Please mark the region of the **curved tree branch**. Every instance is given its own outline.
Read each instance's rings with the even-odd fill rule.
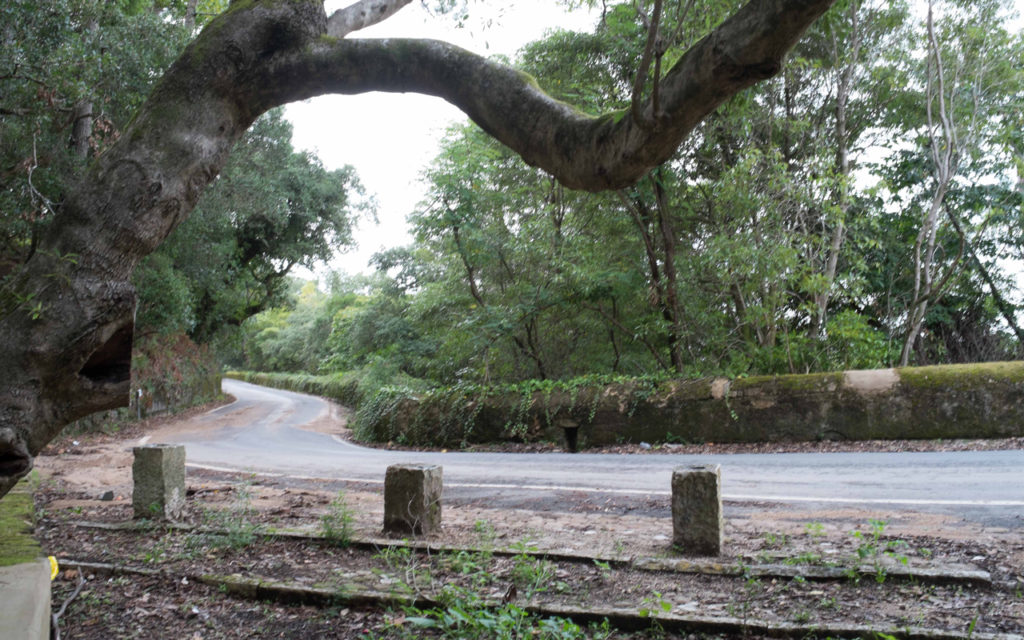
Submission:
[[[703,118],[735,93],[776,74],[781,68],[783,58],[806,28],[829,7],[833,0],[754,0],[690,49],[659,82],[660,112],[656,114],[649,100],[643,107],[645,126],[620,113],[593,117],[545,94],[530,76],[449,44],[431,40],[319,40],[312,48],[287,55],[267,70],[267,107],[327,93],[414,92],[441,97],[462,110],[479,126],[522,156],[529,163],[549,171],[567,187],[592,191],[621,188],[635,183],[651,168],[668,159]]]

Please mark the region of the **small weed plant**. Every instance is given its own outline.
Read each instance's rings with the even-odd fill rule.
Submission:
[[[440,596],[441,606],[425,610],[413,607],[406,607],[402,626],[395,629],[401,638],[423,638],[423,631],[430,630],[432,637],[449,638],[463,640],[516,640],[524,638],[543,640],[604,640],[610,637],[612,632],[607,621],[584,628],[567,619],[555,617],[543,618],[530,613],[516,604],[509,602],[498,605],[486,601],[475,591],[446,584]]]
[[[355,518],[352,510],[348,504],[344,492],[339,492],[328,506],[328,511],[320,518],[320,525],[322,534],[327,541],[336,546],[343,547],[349,546],[352,541],[353,527]]]
[[[488,568],[494,554],[490,548],[474,551],[460,551],[438,555],[437,561],[445,570],[471,577],[469,585],[444,584],[435,597],[440,605],[430,608],[407,606],[402,609],[403,615],[395,617],[387,637],[409,638],[433,637],[466,640],[517,640],[525,638],[544,640],[604,640],[613,635],[608,622],[582,627],[568,619],[534,615],[516,602],[546,590],[554,575],[554,565],[549,561],[533,557],[536,549],[524,541],[512,546],[517,551],[510,577],[517,590],[500,600],[482,595],[493,586],[495,578]],[[405,546],[383,548],[376,556],[392,571],[394,588],[409,595],[422,593],[426,584],[434,585],[434,580],[418,559],[418,555]],[[487,541],[493,540],[493,529],[486,523],[477,523],[477,531]]]
[[[741,596],[738,602],[732,602],[727,605],[726,609],[729,614],[739,618],[745,622],[753,605],[754,601],[760,597],[763,591],[763,584],[757,577],[753,575],[750,568],[741,562],[738,567],[744,580]]]
[[[665,599],[660,592],[655,591],[649,596],[645,597],[642,601],[642,605],[638,612],[641,617],[651,617],[661,613],[669,613],[672,609],[672,603]]]
[[[251,504],[252,494],[248,484],[243,482],[236,491],[235,501],[230,508],[222,510],[205,509],[203,518],[209,531],[190,535],[186,545],[195,550],[199,548],[222,549],[237,551],[247,548],[256,542],[259,537],[259,528],[253,520],[254,510]]]
[[[382,561],[387,567],[387,571],[374,571],[398,593],[411,596],[425,593],[433,587],[434,581],[430,566],[420,556],[406,545],[407,541],[403,540],[401,545],[385,547],[376,553],[375,558]]]
[[[861,563],[869,563],[873,569],[876,582],[884,583],[888,576],[885,558],[890,558],[904,565],[908,565],[908,559],[906,555],[898,552],[899,549],[907,547],[907,543],[902,540],[883,541],[882,538],[887,524],[884,520],[870,519],[869,523],[871,530],[868,534],[858,531],[853,531],[853,536],[859,543],[856,549],[857,560]],[[857,574],[856,568],[852,573]],[[851,575],[849,570],[846,575]]]
[[[806,551],[792,557],[787,558],[784,560],[784,564],[789,565],[820,565],[824,562],[821,554],[809,551]]]
[[[472,588],[480,590],[489,586],[494,582],[494,575],[488,570],[492,555],[490,551],[469,551],[462,550],[440,555],[440,563],[443,568],[454,573],[469,577]]]
[[[514,559],[511,580],[518,590],[519,594],[527,600],[531,599],[534,595],[545,592],[555,576],[554,564],[545,559],[535,557],[531,555],[537,551],[536,547],[528,545],[524,540],[512,545],[513,550],[518,552]]]
[[[807,534],[813,538],[819,538],[825,536],[825,528],[823,524],[819,522],[810,522],[805,525],[805,530]]]

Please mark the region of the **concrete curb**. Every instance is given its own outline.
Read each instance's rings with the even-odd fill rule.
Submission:
[[[32,562],[0,567],[0,629],[6,637],[30,640],[48,640],[50,636],[51,598],[50,561],[46,558],[40,558]]]
[[[767,578],[790,578],[799,577],[813,581],[831,581],[852,579],[874,579],[880,574],[886,579],[914,581],[930,584],[962,584],[988,587],[992,586],[991,574],[983,570],[967,568],[960,565],[954,566],[912,567],[896,564],[883,566],[879,569],[869,564],[864,564],[854,567],[837,567],[803,564],[724,565],[719,563],[661,558],[643,558],[631,563],[634,568],[646,571],[667,571],[710,575],[762,577]]]
[[[849,568],[812,565],[762,564],[742,565],[738,563],[729,564],[713,560],[699,560],[675,558],[638,558],[590,554],[543,551],[526,551],[510,548],[491,548],[490,553],[501,556],[515,556],[522,555],[556,561],[579,562],[605,562],[618,568],[730,577],[746,576],[789,579],[799,576],[812,581],[834,581],[847,580],[851,577]],[[990,572],[957,566],[911,567],[900,565],[886,565],[884,569],[886,579],[916,581],[928,584],[957,584],[992,587]],[[374,550],[384,547],[404,547],[419,551],[436,552],[477,552],[479,548],[424,541],[386,538],[355,538],[348,543],[351,547]],[[258,533],[267,536],[324,543],[331,542],[323,536],[300,531],[267,529]],[[134,522],[114,523],[78,522],[75,527],[114,530],[145,529],[153,525]],[[223,533],[217,529],[173,523],[160,523],[163,529]],[[877,572],[874,566],[862,565],[854,569],[857,579],[875,579]]]
[[[655,621],[666,631],[685,633],[754,634],[778,638],[832,637],[837,638],[872,638],[883,637],[901,640],[955,640],[964,638],[963,632],[911,627],[884,629],[861,625],[821,624],[807,625],[759,620],[743,620],[732,617],[687,616],[670,614],[641,616],[636,611],[603,607],[583,608],[560,605],[525,605],[524,609],[532,614],[568,618],[577,623],[601,622],[607,619],[613,627],[626,631],[648,629]],[[441,606],[438,601],[426,596],[416,596],[351,585],[333,589],[319,588],[235,575],[223,576],[206,574],[186,577],[241,598],[276,601],[320,606],[349,605],[391,606],[401,604],[425,608]],[[169,579],[180,580],[182,575],[101,563],[78,562],[65,559],[64,564],[99,573],[119,574],[164,575]],[[1023,635],[995,633],[973,633],[972,640],[1024,640]],[[488,606],[501,606],[495,600]]]

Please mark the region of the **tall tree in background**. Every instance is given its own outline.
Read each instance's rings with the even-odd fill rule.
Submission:
[[[351,245],[351,230],[354,219],[368,210],[372,203],[360,198],[363,190],[350,167],[327,172],[313,155],[293,151],[290,126],[277,109],[260,118],[238,143],[216,182],[208,189],[194,211],[160,249],[143,261],[135,277],[141,300],[137,320],[141,330],[182,330],[199,342],[208,342],[256,313],[285,301],[288,274],[298,264],[309,268]]]
[[[979,182],[993,167],[992,156],[1000,155],[1000,115],[1013,107],[1002,102],[1000,95],[1016,101],[1019,109],[1019,87],[1008,86],[1019,74],[1010,61],[1014,59],[1011,38],[1000,26],[1005,3],[996,0],[966,5],[950,2],[942,5],[944,15],[936,17],[936,3],[929,0],[924,28],[923,104],[925,113],[922,135],[927,153],[930,182],[927,195],[921,205],[922,215],[913,253],[913,287],[907,310],[906,331],[899,362],[905,366],[919,337],[930,307],[943,295],[955,274],[961,270],[964,250],[971,243],[956,212],[949,205],[950,192],[958,187],[958,178]],[[940,257],[937,253],[945,220],[956,230],[959,241],[955,255]],[[1012,314],[1003,313],[1011,326],[1016,327]]]
[[[813,300],[808,338],[818,340],[825,328],[841,255],[847,232],[847,220],[853,206],[853,172],[866,145],[865,134],[882,120],[891,101],[886,79],[892,76],[892,52],[899,50],[905,34],[903,27],[907,14],[906,2],[864,2],[860,0],[847,0],[837,4],[813,29],[802,51],[817,49],[817,55],[807,57],[820,63],[819,72],[824,74],[823,92],[826,103],[819,106],[830,118],[818,124],[824,129],[823,139],[831,138],[832,161],[826,170],[832,184],[828,191],[828,206],[821,207],[823,216],[813,225],[821,229],[819,236],[824,242],[808,247],[807,258],[815,264],[818,277],[809,292]]]
[[[430,187],[426,201],[410,219],[420,251],[406,253],[401,264],[414,263],[420,275],[412,310],[439,330],[440,359],[452,365],[435,371],[437,375],[484,380],[567,377],[622,364],[619,338],[601,329],[606,320],[615,323],[615,301],[643,289],[642,280],[621,286],[628,257],[607,240],[616,225],[600,208],[610,197],[566,191],[541,171],[525,166],[519,159],[474,128],[455,129],[426,176]]]
[[[452,325],[470,328],[464,354],[455,358],[468,371],[475,355],[488,351],[470,336],[507,335],[496,329],[522,327],[504,361],[530,360],[533,376],[562,377],[570,371],[550,365],[586,350],[579,372],[604,371],[593,332],[608,334],[617,372],[626,354],[627,371],[659,369],[690,374],[790,372],[891,365],[898,358],[904,330],[898,301],[912,290],[900,260],[914,244],[891,234],[909,224],[905,216],[891,229],[886,217],[898,201],[854,180],[878,168],[864,161],[865,155],[899,158],[925,121],[925,110],[912,108],[916,100],[906,60],[914,54],[910,15],[905,3],[839,2],[801,41],[781,76],[736,97],[703,122],[674,157],[614,198],[557,197],[558,224],[538,204],[552,198],[542,176],[495,152],[477,135],[463,134],[429,174],[436,206],[443,193],[460,205],[442,215],[415,218],[431,255],[451,258],[424,271],[450,274],[451,281],[430,280],[424,300],[451,302]],[[594,34],[556,33],[525,48],[521,62],[555,98],[575,101],[593,110],[617,109],[626,118],[637,90],[630,61],[643,56],[653,22],[649,3],[609,7]],[[695,12],[665,13],[659,28],[699,36],[704,6]],[[553,318],[505,295],[511,282],[534,282]],[[531,247],[530,270],[490,269],[489,264],[513,264],[516,246]],[[879,175],[916,189],[921,177],[909,165]],[[576,239],[593,234],[605,260],[589,261]],[[986,353],[998,356],[998,327],[984,323],[975,334],[993,345]],[[574,226],[585,219],[586,231],[561,244],[544,240]],[[978,204],[987,199],[1000,212],[991,188],[974,189],[969,198]],[[538,248],[552,246],[568,251],[561,262]],[[984,107],[1011,113],[993,93]],[[486,212],[515,221],[487,227]],[[985,172],[994,177],[1005,163],[989,161]],[[998,248],[986,240],[977,264]],[[642,344],[648,360],[629,351]],[[689,16],[680,30],[671,21]],[[563,275],[583,274],[570,284]],[[407,260],[424,254],[410,249]],[[875,260],[882,247],[889,258]],[[417,299],[410,309],[428,307]],[[511,379],[530,374],[521,368]],[[978,314],[963,308],[965,319]],[[660,49],[653,48],[652,68]],[[530,318],[526,328],[516,319]]]

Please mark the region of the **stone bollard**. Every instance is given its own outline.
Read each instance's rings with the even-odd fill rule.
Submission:
[[[440,529],[441,520],[442,467],[428,464],[402,464],[389,466],[386,471],[384,493],[384,534],[406,534],[425,535]]]
[[[182,515],[185,499],[185,449],[183,445],[153,444],[133,448],[134,459],[133,466],[133,509],[135,518],[176,519]]]
[[[723,535],[723,522],[721,492],[721,477],[720,464],[679,467],[673,470],[672,489],[673,544],[683,553],[689,555],[719,555],[722,549]]]

